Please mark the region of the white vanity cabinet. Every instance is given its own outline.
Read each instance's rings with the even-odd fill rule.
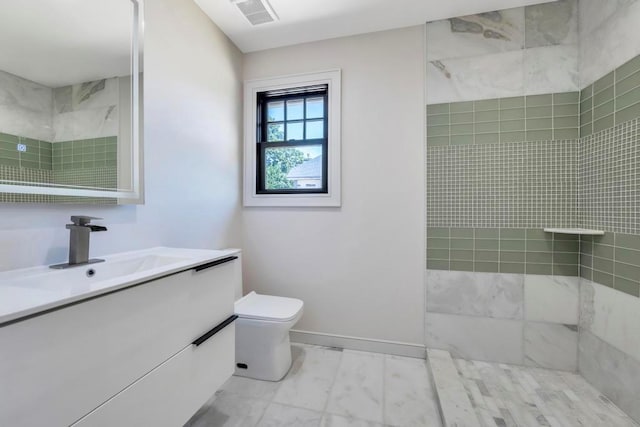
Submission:
[[[234,368],[234,292],[241,279],[239,258],[231,256],[170,275],[10,323],[0,328],[0,426],[22,427],[59,426],[180,426],[232,375]],[[198,345],[191,344],[200,338]]]

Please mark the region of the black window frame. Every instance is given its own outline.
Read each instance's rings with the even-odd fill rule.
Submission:
[[[328,102],[329,84],[298,87],[285,90],[261,92],[257,92],[256,155],[256,194],[328,194],[328,147],[329,113]],[[322,145],[322,184],[320,188],[266,189],[265,149],[270,148],[280,148],[305,146]],[[323,130],[324,138],[314,139],[306,139],[306,123],[319,120],[319,118],[307,118],[307,99],[323,97],[324,105]],[[269,122],[267,115],[267,103],[284,101],[283,121]],[[287,120],[287,101],[303,99],[303,115],[302,119]],[[268,142],[268,123],[282,123],[284,127],[284,140]],[[303,139],[286,141],[287,123],[303,123]]]

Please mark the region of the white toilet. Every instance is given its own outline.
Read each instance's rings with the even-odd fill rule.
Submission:
[[[248,377],[261,380],[278,381],[284,377],[290,368],[292,362],[289,332],[303,314],[303,301],[297,299],[264,295],[252,292],[235,301],[235,314],[239,317],[236,321],[236,352],[235,356],[236,364],[235,375]]]

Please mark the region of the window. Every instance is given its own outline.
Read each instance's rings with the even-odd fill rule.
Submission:
[[[256,194],[266,194],[327,193],[327,109],[327,85],[317,85],[283,90],[261,92],[257,94],[257,119]]]
[[[340,206],[340,70],[320,73],[306,74],[245,82],[245,161],[244,206]]]

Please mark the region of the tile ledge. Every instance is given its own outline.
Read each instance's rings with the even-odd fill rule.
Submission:
[[[563,234],[586,235],[603,235],[606,233],[601,230],[586,229],[580,228],[543,228],[544,232]]]

